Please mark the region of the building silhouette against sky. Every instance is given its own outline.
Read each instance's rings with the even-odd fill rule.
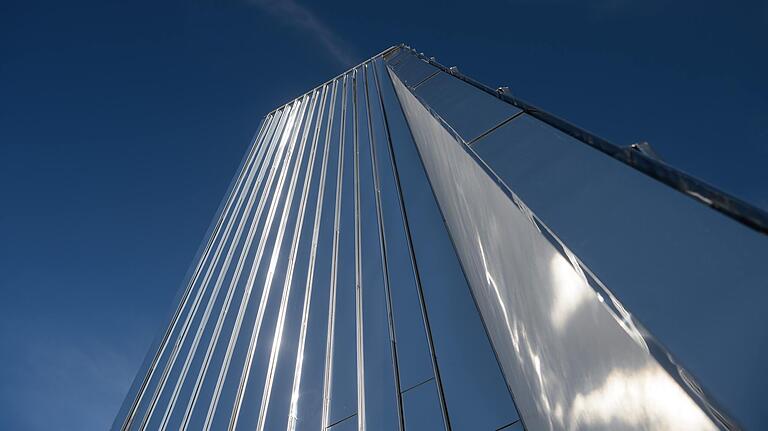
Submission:
[[[763,429],[768,423],[759,401],[765,392],[768,344],[762,309],[767,298],[765,267],[768,257],[768,218],[764,212],[665,164],[645,143],[620,148],[514,97],[508,88],[491,89],[401,44],[387,50],[269,113],[263,120],[194,265],[167,329],[159,336],[114,423],[114,430],[174,429],[205,430],[603,430]]]

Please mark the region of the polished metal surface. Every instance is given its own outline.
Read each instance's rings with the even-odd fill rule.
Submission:
[[[614,147],[501,92],[495,92],[405,46],[392,47],[272,111],[264,119],[199,252],[168,325],[153,346],[116,419],[113,430],[490,430],[660,430],[766,428],[761,402],[767,352],[761,308],[767,298],[763,262],[768,261],[768,242],[758,228],[763,213],[714,189],[687,181],[685,189],[673,189],[653,175],[675,171],[670,167],[647,172],[611,152]]]
[[[613,302],[616,308],[621,306],[606,288],[596,292],[587,281],[583,265],[564,245],[559,249],[541,232],[542,226],[534,222],[532,212],[509,191],[505,192],[468,152],[463,143],[455,138],[410,92],[394,74],[393,81],[447,225],[510,386],[527,428],[536,430],[653,429],[716,429],[715,424],[651,355],[641,333],[633,324],[630,313],[616,314],[605,302]]]
[[[401,63],[410,55],[440,71],[410,90],[456,138],[473,147],[473,155],[504,188],[513,190],[617,296],[638,325],[642,322],[651,353],[723,428],[764,429],[768,424],[761,402],[765,379],[764,364],[768,358],[761,309],[768,296],[763,262],[768,258],[768,242],[763,227],[768,219],[765,212],[658,161],[640,157],[635,150],[620,148],[505,93],[495,91],[406,47],[397,56]],[[475,88],[472,110],[463,110],[463,123],[487,122],[501,100],[524,110],[512,115],[473,138],[462,132],[455,117],[456,104],[446,105],[442,102],[459,88]]]
[[[694,201],[638,172],[634,171],[528,116],[522,116],[475,144],[473,148],[517,195],[598,275],[633,314],[717,402],[749,430],[768,427],[760,402],[766,384],[765,365],[768,361],[762,312],[768,294],[764,263],[768,254],[767,237]]]
[[[500,429],[519,418],[445,229],[386,70],[383,55],[378,55],[270,113],[259,131],[224,204],[178,308],[116,420],[114,430],[182,429],[293,430]],[[416,73],[421,64],[411,63]]]

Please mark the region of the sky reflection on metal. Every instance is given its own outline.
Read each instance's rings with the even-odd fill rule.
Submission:
[[[268,114],[228,198],[210,240],[174,318],[144,376],[140,374],[113,429],[289,429],[512,429],[551,430],[732,429],[738,421],[759,424],[759,414],[735,405],[727,392],[707,391],[717,379],[697,362],[694,374],[684,367],[690,351],[662,325],[648,329],[625,302],[626,286],[612,278],[610,289],[601,281],[614,265],[613,259],[585,262],[581,255],[593,256],[583,241],[568,243],[573,227],[557,218],[542,219],[557,202],[544,193],[529,203],[513,189],[518,181],[499,164],[515,148],[526,148],[526,135],[505,142],[504,134],[530,119],[531,107],[489,90],[402,45],[389,49]],[[615,158],[620,174],[628,169],[692,207],[691,217],[717,213],[635,170]],[[765,253],[765,236],[733,218],[727,226],[751,233],[755,253]],[[572,142],[605,158],[611,148],[589,148],[590,142]],[[628,196],[652,206],[655,194]],[[551,130],[574,127],[552,120]],[[391,283],[396,274],[406,274],[400,283]],[[587,234],[597,238],[604,233],[593,229]],[[723,229],[721,241],[734,241]],[[758,269],[747,277],[761,277]]]
[[[564,254],[558,251],[515,203],[518,199],[509,192],[505,193],[469,153],[408,90],[397,78],[392,77],[409,123],[464,268],[526,426],[531,429],[717,429],[708,417],[675,382],[635,338],[627,334],[587,282],[578,261],[561,245]],[[605,396],[621,395],[621,403],[609,404]],[[666,390],[663,394],[654,390],[655,386]]]

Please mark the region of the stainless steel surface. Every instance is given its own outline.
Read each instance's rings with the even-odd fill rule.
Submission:
[[[762,396],[768,380],[765,369],[768,358],[768,347],[762,309],[768,295],[765,262],[768,258],[768,237],[702,205],[549,127],[534,118],[523,116],[474,144],[473,148],[501,178],[612,290],[621,301],[713,398],[749,430],[768,427],[768,417],[763,413]]]
[[[402,192],[427,315],[429,320],[437,365],[436,382],[442,386],[443,397],[451,430],[496,429],[516,419],[517,412],[479,314],[460,264],[429,183],[429,178],[423,167],[401,107],[385,69],[381,69],[384,75],[382,90],[388,117],[398,175],[403,185]]]
[[[755,206],[656,159],[648,156],[627,146],[618,146],[590,132],[518,98],[513,96],[508,87],[490,87],[462,73],[455,67],[448,68],[436,61],[434,57],[428,57],[401,43],[397,49],[388,53],[387,58],[392,58],[396,54],[398,60],[405,61],[409,56],[418,58],[423,62],[471,86],[480,92],[503,101],[508,104],[516,107],[554,128],[576,139],[582,143],[680,192],[692,199],[708,206],[736,221],[768,236],[768,211]]]
[[[440,429],[449,429],[449,415],[458,429],[496,429],[517,415],[449,242],[432,197],[423,210],[400,178],[397,159],[404,164],[400,148],[414,148],[379,55],[268,115],[245,162],[190,284],[139,385],[116,422],[116,429],[258,429],[315,430],[319,428],[387,430],[405,429],[404,398],[408,393],[412,424],[414,408],[420,420]],[[429,234],[443,245],[452,271],[441,271],[423,255],[430,239],[420,232],[414,240],[407,215],[423,211],[417,229],[424,223],[434,225]],[[421,190],[428,190],[421,166],[409,163],[407,176],[420,176]],[[388,116],[400,117],[393,135]],[[439,326],[433,333],[429,324],[430,313]],[[447,398],[442,395],[442,377],[448,385]],[[424,382],[430,382],[434,390],[419,389]],[[471,367],[479,363],[484,371],[479,373]],[[461,354],[463,346],[470,346],[469,355]]]
[[[438,70],[433,68],[437,74],[412,91],[428,104],[432,110],[439,112],[442,118],[467,142],[477,138],[485,131],[521,112],[520,109],[492,96],[482,92],[466,83]]]
[[[767,427],[761,404],[767,354],[761,309],[766,297],[763,263],[768,257],[766,237],[727,211],[750,208],[709,186],[675,190],[640,172],[610,151],[615,147],[548,115],[403,48],[391,48],[267,114],[191,272],[176,309],[115,422],[115,429],[400,430],[607,430],[736,428],[730,414],[749,429]],[[718,213],[700,204],[715,195]]]
[[[712,421],[653,357],[628,313],[616,314],[605,303],[610,302],[621,310],[618,300],[593,289],[587,281],[584,267],[566,247],[556,248],[541,231],[527,207],[508,190],[503,190],[458,141],[416,98],[394,74],[390,73],[454,244],[525,424],[528,429],[576,430],[581,429],[717,429]]]

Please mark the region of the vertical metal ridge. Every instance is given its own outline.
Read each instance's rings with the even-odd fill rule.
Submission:
[[[186,355],[180,375],[176,380],[172,394],[159,429],[164,429],[170,414],[175,406],[182,385],[186,382],[186,378],[194,358],[197,354],[197,350],[215,306],[219,299],[219,294],[224,281],[227,277],[233,259],[240,243],[241,238],[250,217],[252,207],[258,195],[254,188],[248,200],[241,219],[237,226],[236,230],[221,269],[216,278],[213,289],[198,326],[190,348]],[[306,103],[301,103],[295,127],[300,127],[306,108]],[[245,243],[240,255],[239,262],[247,255],[247,248],[249,244]],[[258,217],[253,217],[249,232],[253,230],[258,223]],[[291,147],[286,157],[286,161],[290,160]],[[227,291],[224,302],[231,297]],[[215,332],[210,341],[215,342]],[[225,309],[222,303],[222,312]]]
[[[375,139],[370,109],[369,84],[367,72],[364,77],[366,110],[371,156],[371,163],[378,229],[383,281],[385,294],[388,328],[390,340],[391,355],[396,393],[398,421],[400,431],[405,429],[399,369],[399,363],[392,305],[389,269],[386,244],[386,232],[383,220],[383,213],[381,199],[381,191],[379,171]],[[365,65],[366,71],[369,66]]]
[[[221,308],[220,314],[206,353],[204,361],[197,376],[192,394],[186,408],[182,425],[182,429],[186,429],[201,389],[202,383],[206,375],[214,351],[218,343],[222,328],[232,300],[235,291],[239,283],[243,268],[251,247],[252,241],[257,229],[259,219],[255,216],[251,224],[243,250],[234,275],[231,281],[228,293],[224,303]],[[304,120],[305,128],[311,123],[317,98],[313,95],[311,99],[311,104]],[[299,163],[303,155],[304,143],[306,139],[306,134],[305,132],[299,152],[297,163]]]
[[[274,115],[270,114],[266,118],[261,127],[232,189],[228,197],[223,210],[210,237],[203,253],[198,262],[195,270],[188,283],[187,287],[166,331],[163,336],[158,349],[151,362],[146,375],[142,382],[121,426],[121,430],[125,431],[132,425],[133,419],[142,399],[146,389],[154,374],[158,363],[164,352],[187,303],[197,281],[198,277],[208,258],[213,245],[219,237],[220,228],[229,217],[231,206],[241,191],[240,187],[252,168],[251,162],[257,153],[257,149],[264,148],[262,144],[265,135],[269,133],[271,127],[275,122],[275,115],[283,111],[279,111]],[[200,285],[199,289],[204,288]]]
[[[353,97],[353,135],[354,203],[354,231],[355,253],[355,300],[356,334],[357,390],[357,408],[358,430],[364,431],[366,427],[365,406],[365,381],[363,325],[363,302],[362,291],[363,287],[362,276],[361,237],[360,215],[361,205],[360,199],[359,158],[359,117],[357,95],[357,75],[358,69],[354,69],[352,81]]]
[[[343,174],[344,144],[347,101],[347,86],[348,74],[343,79],[341,114],[339,141],[339,147],[334,217],[333,245],[332,249],[330,286],[326,356],[323,391],[322,426],[324,430],[329,426],[330,404],[330,396],[332,381],[333,363],[336,295],[338,263],[338,253],[340,232],[341,198]]]
[[[262,290],[262,295],[257,320],[252,332],[244,365],[237,391],[229,424],[229,430],[235,429],[237,423],[252,364],[254,354],[271,288],[271,279],[272,263],[270,265],[265,283]],[[288,145],[288,153],[282,167],[274,166],[271,175],[280,172],[265,223],[259,248],[263,249],[273,225],[274,216],[279,206],[285,179],[290,169],[293,152],[301,123],[297,122],[283,145]],[[259,262],[254,262],[252,274],[254,277],[262,256],[257,249],[257,257]],[[276,241],[273,247],[273,261],[275,250],[280,244]],[[253,283],[253,279],[249,278],[249,282]]]
[[[174,346],[171,356],[164,369],[157,387],[154,392],[148,408],[141,422],[140,429],[144,430],[154,410],[156,404],[164,388],[170,372],[175,363],[182,345],[186,339],[193,317],[197,312],[202,296],[203,289],[200,289],[193,303],[192,308],[186,318],[180,334]],[[247,181],[246,186],[238,198],[232,217],[229,221],[223,235],[224,240],[220,242],[214,255],[212,263],[207,270],[201,285],[207,289],[214,265],[213,261],[217,263],[219,259],[238,214],[247,194],[255,193],[256,185],[254,185],[250,192],[246,192],[251,184],[255,170],[252,170]],[[294,114],[295,109],[292,109],[289,116]],[[263,170],[258,174],[261,176]]]
[[[187,404],[181,426],[181,429],[187,429],[188,425],[193,409],[196,404],[203,382],[207,374],[209,364],[218,342],[221,331],[233,297],[240,279],[254,237],[260,222],[260,215],[257,210],[251,222],[245,242],[233,276],[230,282],[226,297],[220,311],[213,334],[206,350],[204,359],[195,381],[192,394]],[[165,429],[165,425],[160,428]]]
[[[410,257],[415,278],[422,316],[425,327],[435,380],[444,421],[447,430],[451,430],[450,420],[448,415],[444,392],[438,364],[435,351],[429,318],[422,287],[421,279],[415,255],[413,243],[402,191],[402,187],[395,157],[392,139],[389,130],[388,120],[385,107],[382,99],[381,88],[378,77],[378,73],[374,73],[383,115],[387,131],[389,155],[397,189],[401,216],[403,220]],[[374,64],[374,70],[376,70],[375,63]]]
[[[228,287],[215,324],[211,338],[208,343],[199,372],[196,376],[192,394],[185,410],[182,426],[184,429],[191,413],[191,408],[195,404],[203,380],[206,374],[211,357],[217,344],[220,333],[233,296],[238,284],[254,236],[260,220],[256,214],[251,220],[243,247],[237,260],[236,266]],[[194,355],[188,355],[184,370],[178,380],[171,399],[167,406],[160,426],[160,430],[165,430],[172,411],[175,407],[181,387],[185,383],[188,370]],[[233,245],[237,244],[244,228],[248,223],[248,215],[251,211],[256,196],[255,193],[244,211],[245,216],[239,227]],[[225,270],[219,273],[214,289],[217,293],[226,278],[231,261],[225,261]],[[195,337],[198,342],[204,331],[204,325],[202,322]],[[212,308],[216,301],[208,301]],[[194,353],[196,354],[197,344],[194,344]],[[301,120],[296,126],[301,126]]]
[[[291,399],[287,431],[295,431],[296,424],[298,419],[298,402],[303,366],[303,356],[306,338],[308,317],[310,311],[314,274],[314,270],[320,226],[322,215],[322,210],[327,170],[328,157],[338,84],[338,80],[334,80],[333,85],[326,131],[323,157],[319,181],[311,246],[310,251],[301,324],[291,394]]]
[[[256,257],[249,273],[249,277],[246,284],[244,293],[235,323],[227,348],[223,364],[214,387],[214,393],[212,397],[206,417],[204,428],[209,429],[213,417],[213,413],[217,405],[230,362],[232,353],[238,336],[241,323],[249,299],[255,273],[261,258],[261,253],[263,250],[265,238],[268,232],[269,224],[265,220],[257,249]],[[256,211],[255,219],[260,220],[265,206],[269,202],[274,201],[274,193],[277,193],[277,185],[274,192],[271,196],[269,192],[279,165],[281,164],[280,160],[276,157],[266,169],[270,172]],[[293,136],[293,131],[288,131],[284,128],[280,135],[276,136],[276,142],[275,147],[280,147],[288,145],[285,136]],[[293,122],[290,127],[293,127],[295,120]],[[281,163],[288,164],[285,160]]]
[[[411,88],[407,90],[427,109],[442,126],[444,126],[450,135],[467,148],[469,153],[475,152],[470,149],[471,144],[483,138],[497,129],[514,120],[526,112],[520,111],[508,117],[494,126],[492,126],[477,137],[468,142],[455,131],[451,125],[446,122],[433,111],[425,103]],[[489,344],[495,360],[504,379],[505,386],[512,400],[513,405],[519,418],[515,423],[519,422],[524,429],[527,429],[520,413],[517,409],[517,404],[514,393],[506,376],[500,361],[498,352],[491,340],[489,329],[485,319],[481,312],[476,296],[473,290],[469,287],[469,293],[477,312],[485,334],[488,338]],[[448,237],[458,257],[458,250],[453,235],[446,224]],[[462,275],[466,282],[468,287],[470,282],[463,263],[459,259],[459,265]],[[417,144],[416,149],[420,164],[426,173],[426,166],[422,157],[421,150]],[[431,193],[437,202],[437,196],[428,173],[427,178]],[[443,221],[446,220],[443,210],[438,201],[438,210]],[[527,210],[527,216],[533,224],[537,224],[534,220],[534,215]],[[390,77],[397,74],[392,68],[388,68],[390,72]],[[478,160],[478,163],[485,166],[484,162]],[[395,90],[398,100],[400,100],[400,96]],[[410,122],[408,126],[410,128]]]
[[[297,219],[291,241],[291,247],[289,251],[289,256],[280,304],[264,386],[256,430],[262,431],[268,410],[271,394],[283,333],[286,313],[292,285],[292,279],[299,239],[303,223],[304,213],[309,188],[309,184],[317,141],[317,133],[315,132],[309,156],[301,195],[297,212]],[[317,90],[313,95],[313,101],[309,119],[303,133],[300,152],[291,182],[277,236],[276,241],[282,244],[288,219],[293,202],[293,198],[301,167],[304,151],[310,128],[313,124],[312,120],[318,96],[321,90]],[[274,252],[279,254],[279,248]],[[317,124],[313,125],[317,128]]]

